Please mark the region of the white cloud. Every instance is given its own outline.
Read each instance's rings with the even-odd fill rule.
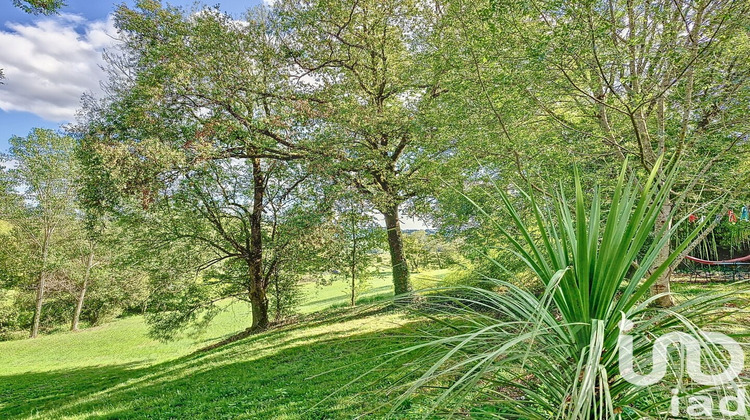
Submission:
[[[0,161],[0,167],[6,168],[9,169],[13,169],[17,167],[18,165],[18,161],[14,160],[9,160],[5,161]]]
[[[402,215],[399,220],[400,220],[401,228],[404,230],[417,230],[432,229],[425,222],[417,218],[405,216]],[[374,213],[373,216],[376,222],[381,226],[385,227],[385,221],[383,216],[379,213]]]
[[[30,24],[6,23],[7,30],[0,30],[0,66],[5,74],[4,84],[0,86],[0,109],[7,111],[25,111],[33,113],[49,121],[64,122],[73,120],[83,92],[100,92],[99,82],[105,77],[100,67],[102,63],[102,51],[116,44],[113,20],[88,22],[81,16],[64,14],[56,17],[43,18]]]

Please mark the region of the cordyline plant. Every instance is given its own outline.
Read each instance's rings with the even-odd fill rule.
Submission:
[[[397,399],[393,412],[423,389],[438,390],[425,417],[438,413],[469,413],[473,418],[534,419],[605,419],[666,418],[674,406],[671,390],[676,388],[683,415],[690,395],[709,392],[719,396],[733,392],[739,380],[711,388],[690,385],[678,346],[671,346],[669,374],[655,386],[637,386],[620,376],[618,361],[621,322],[627,318],[637,372],[650,373],[653,340],[672,331],[681,331],[700,342],[704,372],[722,372],[728,363],[725,352],[706,338],[699,328],[727,317],[730,302],[740,297],[740,291],[700,296],[669,309],[652,308],[651,303],[660,296],[649,296],[650,286],[686,248],[700,227],[679,244],[666,260],[655,266],[659,250],[666,245],[680,221],[653,234],[654,224],[673,184],[676,164],[662,166],[661,159],[643,185],[627,175],[627,161],[620,174],[608,209],[603,209],[601,192],[596,188],[588,205],[577,173],[575,179],[575,199],[572,206],[561,189],[553,203],[540,204],[534,197],[521,191],[521,197],[529,204],[530,216],[523,218],[504,191],[497,189],[501,202],[513,222],[511,228],[494,223],[510,244],[513,251],[545,285],[544,293],[534,294],[511,283],[495,280],[492,290],[468,287],[446,293],[432,291],[427,299],[428,314],[447,328],[422,337],[423,342],[391,354],[395,357],[418,354],[407,366],[415,374]]]

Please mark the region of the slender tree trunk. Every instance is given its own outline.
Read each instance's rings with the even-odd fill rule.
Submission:
[[[383,211],[387,230],[388,242],[391,260],[393,281],[394,285],[394,292],[397,296],[411,291],[410,277],[409,270],[404,253],[401,227],[400,226],[398,204],[392,204]]]
[[[42,271],[39,276],[39,277],[35,302],[35,307],[33,320],[31,333],[29,338],[36,338],[38,335],[42,308],[44,296],[44,292],[46,280],[46,276],[44,271]]]
[[[356,216],[352,210],[352,241],[351,264],[351,306],[354,307],[356,303],[355,300],[356,274],[356,263],[357,241],[357,233]]]
[[[46,264],[48,256],[49,241],[51,234],[51,230],[45,227],[44,238],[42,244],[42,254],[41,269],[37,286],[37,290],[35,302],[35,307],[30,338],[37,338],[39,330],[46,283]]]
[[[280,289],[279,284],[279,277],[278,273],[274,273],[273,277],[274,281],[275,297],[276,295],[275,304],[276,302],[275,309],[275,321],[277,322],[281,320],[282,312],[282,306]]]
[[[253,210],[250,222],[250,254],[248,259],[250,282],[249,295],[252,311],[252,322],[251,329],[263,330],[269,326],[268,310],[269,303],[266,293],[267,286],[263,270],[262,216],[266,183],[265,177],[261,165],[261,160],[256,158],[252,160],[254,189],[253,204]]]
[[[652,295],[665,294],[654,301],[654,305],[660,307],[670,307],[675,305],[671,295],[670,280],[672,271],[670,266],[654,283],[651,287],[651,291]],[[654,232],[658,232],[665,226],[670,227],[671,223],[671,219],[672,203],[668,200],[663,206],[657,219],[654,228]],[[668,258],[670,254],[670,246],[668,242],[660,251],[654,263],[654,268],[663,264]]]
[[[92,248],[89,254],[87,260],[84,276],[82,287],[79,296],[78,296],[75,309],[71,326],[71,331],[79,331],[79,326],[80,314],[81,314],[87,289],[89,282],[91,270],[93,265],[94,257],[94,253]]]

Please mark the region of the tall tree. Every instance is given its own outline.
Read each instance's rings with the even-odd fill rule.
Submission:
[[[38,336],[47,280],[52,274],[51,261],[51,254],[59,244],[59,231],[73,219],[76,188],[75,179],[78,169],[72,154],[75,142],[71,137],[61,135],[51,130],[34,129],[25,137],[14,136],[10,140],[10,150],[8,155],[4,156],[4,160],[13,162],[12,168],[0,172],[3,179],[0,183],[6,185],[5,197],[0,204],[0,218],[9,222],[13,227],[17,240],[26,242],[35,258],[33,269],[34,287],[36,292],[34,312],[30,336],[34,338]]]
[[[83,310],[86,299],[90,295],[92,287],[102,276],[117,277],[113,271],[101,272],[110,261],[106,261],[114,254],[115,249],[122,249],[125,244],[119,244],[114,247],[109,247],[103,240],[104,233],[99,229],[95,229],[89,224],[85,224],[80,220],[75,220],[75,231],[67,242],[66,262],[63,267],[70,282],[69,289],[75,301],[70,331],[78,331]],[[116,287],[116,282],[109,282],[111,286]]]
[[[308,81],[308,89],[321,98],[323,118],[318,119],[315,132],[323,164],[357,186],[360,192],[384,217],[387,231],[395,294],[399,295],[410,291],[409,271],[404,252],[400,218],[403,207],[410,199],[430,193],[437,177],[435,173],[451,154],[454,144],[439,137],[428,117],[442,91],[440,83],[443,70],[434,59],[435,48],[429,43],[437,28],[438,6],[410,0],[370,0],[351,2],[341,2],[325,0],[307,1],[288,0],[277,2],[275,6],[279,19],[279,38],[284,44],[295,70]]]
[[[211,167],[227,169],[242,161],[249,172],[249,191],[242,190],[241,196],[229,196],[234,202],[222,201],[222,212],[233,206],[235,215],[247,233],[228,254],[240,254],[249,265],[246,274],[253,311],[253,328],[262,329],[268,325],[268,308],[264,232],[268,227],[262,213],[267,212],[271,169],[303,158],[304,139],[298,127],[313,116],[307,95],[290,86],[290,72],[276,39],[268,28],[268,16],[263,8],[250,12],[247,22],[240,23],[211,8],[188,17],[178,9],[164,8],[156,1],[140,1],[137,9],[121,7],[116,14],[116,22],[125,40],[125,56],[110,66],[113,74],[109,97],[102,103],[88,102],[87,121],[83,124],[84,140],[81,154],[88,168],[87,194],[91,206],[116,201],[116,197],[140,195],[147,204],[159,194],[172,194],[171,187],[200,173],[199,179],[204,180]],[[223,235],[213,213],[198,214]],[[216,183],[201,198],[214,199],[221,186]],[[240,195],[240,190],[222,192]]]
[[[312,235],[325,216],[325,201],[310,190],[315,188],[303,173],[280,161],[264,169],[266,189],[264,200],[264,209],[260,211],[262,227],[260,231],[263,248],[260,282],[255,282],[253,271],[256,267],[253,250],[254,229],[249,220],[253,211],[253,171],[246,162],[210,161],[184,174],[183,178],[170,184],[168,193],[161,191],[154,193],[146,209],[137,201],[120,207],[120,222],[129,227],[127,235],[133,246],[131,261],[150,274],[154,291],[147,316],[153,335],[169,339],[182,328],[201,320],[208,320],[220,310],[216,303],[229,298],[249,302],[253,315],[251,330],[267,328],[272,308],[279,318],[288,311],[285,285],[281,276],[297,277],[296,268],[307,260],[305,252],[314,252],[316,248]],[[273,295],[274,307],[269,306],[269,292]]]
[[[614,156],[635,155],[643,171],[651,171],[659,155],[665,154],[686,161],[685,175],[676,187],[676,195],[701,183],[720,183],[724,174],[715,167],[723,162],[729,171],[741,146],[747,142],[750,126],[745,115],[750,102],[747,88],[750,83],[750,51],[748,25],[749,4],[745,1],[727,0],[668,2],[602,0],[594,2],[570,2],[560,8],[555,4],[544,5],[541,11],[543,22],[538,35],[546,37],[547,74],[555,79],[546,79],[557,104],[545,103],[549,115],[571,127],[590,133],[611,148]],[[655,302],[661,306],[672,306],[668,271],[652,286],[652,293],[662,296]],[[666,200],[654,229],[659,232],[671,224],[675,200]],[[654,265],[658,266],[671,254],[668,246],[663,249]],[[560,102],[574,104],[563,112],[556,111]]]
[[[482,105],[471,116],[489,121],[481,124],[514,148],[504,154],[520,176],[534,187],[559,176],[559,169],[574,161],[586,170],[588,182],[611,179],[626,156],[633,156],[634,170],[650,172],[659,154],[682,160],[682,176],[675,185],[672,199],[666,201],[655,231],[668,227],[675,210],[678,198],[693,190],[701,190],[707,200],[737,189],[736,180],[742,178],[740,161],[750,128],[744,114],[750,99],[747,88],[750,76],[747,2],[732,0],[669,2],[599,0],[589,1],[519,3],[511,1],[489,2],[450,1],[448,11],[458,23],[452,33],[461,69],[470,69],[464,91],[476,90],[473,95],[463,95],[465,101]],[[654,284],[653,293],[661,295],[658,305],[670,306],[669,271]],[[667,246],[655,266],[670,254]],[[488,147],[489,155],[495,156],[496,148]]]
[[[79,329],[80,317],[86,296],[90,283],[92,270],[94,267],[96,254],[93,240],[87,240],[84,249],[85,252],[81,255],[84,267],[79,291],[76,297],[76,302],[73,317],[71,323],[71,331],[78,331]]]

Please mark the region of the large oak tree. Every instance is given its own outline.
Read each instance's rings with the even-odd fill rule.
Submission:
[[[140,1],[136,10],[122,6],[116,13],[116,22],[124,41],[123,54],[111,60],[109,94],[103,102],[89,101],[83,125],[82,157],[88,169],[87,196],[90,206],[116,206],[119,197],[139,195],[146,207],[163,197],[187,191],[185,180],[195,178],[208,182],[207,170],[235,167],[237,161],[245,162],[247,190],[233,191],[216,205],[212,204],[224,185],[215,178],[213,187],[193,189],[194,210],[223,242],[214,249],[229,245],[222,253],[246,261],[247,294],[253,310],[252,328],[262,329],[268,326],[268,272],[264,231],[270,229],[263,215],[269,208],[268,194],[272,168],[289,164],[303,157],[304,137],[300,135],[299,124],[313,117],[307,96],[290,86],[288,70],[282,59],[284,55],[267,27],[268,17],[263,8],[250,13],[247,21],[237,21],[211,8],[189,15],[180,10],[162,7],[158,1]],[[225,230],[224,222],[231,207],[242,229],[238,232]]]
[[[321,165],[354,185],[384,218],[387,231],[395,295],[404,294],[411,289],[402,236],[400,220],[404,205],[414,198],[429,196],[440,183],[439,175],[445,161],[452,157],[456,146],[454,142],[440,137],[433,116],[443,89],[440,84],[445,70],[440,64],[435,40],[439,39],[440,5],[408,0],[371,0],[348,2],[322,0],[304,1],[289,0],[277,2],[275,8],[279,24],[278,37],[285,47],[293,69],[298,73],[310,92],[320,99],[321,115],[310,135],[316,139],[316,156],[323,161]]]

